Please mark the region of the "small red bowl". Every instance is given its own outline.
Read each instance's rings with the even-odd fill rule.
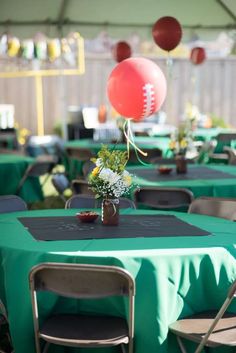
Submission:
[[[99,216],[96,212],[90,211],[83,211],[81,212],[76,214],[76,216],[81,222],[86,223],[91,223],[95,221],[98,217]]]
[[[174,168],[172,168],[168,166],[161,166],[158,168],[158,172],[163,175],[167,175],[171,173],[173,169]]]

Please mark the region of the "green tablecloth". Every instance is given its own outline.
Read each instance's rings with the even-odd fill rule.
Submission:
[[[186,188],[192,191],[195,197],[204,196],[227,197],[236,197],[236,166],[230,165],[207,165],[207,168],[214,170],[218,170],[227,173],[232,174],[232,178],[226,179],[223,178],[219,179],[204,179],[186,180],[184,173],[181,180],[165,181],[161,181],[155,182],[144,179],[137,176],[136,181],[139,186],[152,186],[175,187]],[[197,165],[188,165],[188,168],[197,168]],[[134,167],[140,169],[148,168],[148,167],[138,166],[140,167]],[[175,171],[171,172],[175,174]],[[131,166],[128,170],[132,168]],[[152,166],[149,168],[153,168]]]
[[[132,273],[136,282],[135,321],[135,353],[179,353],[174,336],[168,334],[168,325],[178,318],[206,309],[215,308],[221,305],[228,287],[236,278],[236,251],[235,247],[236,239],[236,222],[199,215],[176,213],[177,217],[191,224],[210,232],[211,236],[196,237],[138,238],[63,241],[37,242],[15,217],[20,216],[45,216],[74,215],[76,210],[44,210],[13,213],[0,216],[1,235],[0,240],[0,294],[7,306],[9,316],[11,332],[16,353],[35,353],[32,316],[28,280],[28,274],[33,265],[46,261],[104,264],[115,265],[123,267]],[[45,317],[52,309],[76,310],[76,303],[70,300],[67,306],[65,301],[52,296],[41,297],[40,306]],[[107,312],[119,314],[122,303],[114,300],[106,303]],[[61,348],[51,346],[50,352],[66,352]],[[138,216],[142,212],[135,210],[124,210],[125,213],[134,213]],[[149,211],[148,214],[163,214],[164,212]],[[100,310],[98,303],[93,306],[94,311]],[[236,311],[236,306],[231,308]]]
[[[25,171],[30,164],[33,163],[34,159],[29,157],[17,155],[9,154],[0,154],[0,195],[6,195],[15,194],[19,183]],[[43,198],[43,195],[39,180],[37,177],[31,177],[26,180],[19,194],[26,202],[32,202],[44,199]]]
[[[205,141],[209,141],[215,138],[216,138],[217,135],[221,133],[231,133],[235,132],[235,129],[223,128],[197,128],[194,132],[193,134],[196,139],[198,140]]]
[[[142,149],[149,149],[158,148],[162,150],[164,155],[165,155],[168,150],[169,146],[169,141],[171,140],[167,137],[137,137],[136,136],[135,141],[138,147]],[[81,140],[75,140],[65,143],[65,148],[84,148],[89,149],[95,153],[97,153],[101,148],[102,142],[96,142],[92,140],[87,139],[83,139]],[[127,149],[127,145],[125,144],[120,143],[116,144],[108,143],[104,142],[104,144],[108,145],[111,149],[115,147],[116,149],[123,150],[123,151]]]

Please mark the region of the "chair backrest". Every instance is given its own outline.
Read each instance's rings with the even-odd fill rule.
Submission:
[[[6,213],[19,211],[23,211],[27,210],[27,205],[24,200],[19,197],[15,195],[7,195],[5,196],[0,196],[0,213]]]
[[[66,189],[70,187],[70,183],[68,179],[65,174],[61,173],[56,173],[54,174],[53,174],[51,179],[52,183],[55,188],[59,193],[63,193]]]
[[[125,270],[121,268],[113,266],[85,265],[87,264],[49,263],[43,263],[34,267],[30,272],[30,283],[32,291],[50,291],[65,297],[84,298],[97,298],[111,296],[127,296],[135,294],[135,284],[131,275]]]
[[[191,203],[193,199],[193,195],[191,191],[187,189],[181,188],[177,188],[155,187],[146,187],[135,190],[134,195],[134,200],[137,207],[142,206],[158,209],[177,209],[187,207]]]
[[[74,194],[80,194],[93,195],[94,197],[94,193],[89,187],[89,185],[87,181],[85,180],[75,179],[71,181],[71,187]]]
[[[232,141],[235,140],[236,140],[236,133],[221,133],[217,135],[216,138],[217,143],[215,148],[214,153],[222,153],[224,148],[224,146],[230,146]]]
[[[82,172],[85,179],[87,179],[88,176],[96,166],[92,161],[88,160],[84,162],[82,168]]]
[[[236,133],[219,133],[216,138],[217,141],[220,142],[231,142],[232,140],[236,140]]]
[[[235,199],[231,198],[226,198],[206,197],[200,197],[196,199],[190,204],[188,211],[188,213],[193,213],[211,216],[223,218],[231,220],[236,220],[236,197]]]
[[[52,169],[54,168],[55,164],[51,159],[47,160],[42,160],[38,159],[40,160],[36,160],[36,162],[32,164],[28,167],[26,172],[27,176],[33,176],[38,177],[46,174],[51,173]]]
[[[20,181],[16,191],[18,194],[25,181],[28,177],[39,177],[44,175],[47,174],[49,175],[52,171],[56,164],[51,158],[47,160],[42,160],[40,159],[35,161],[33,164],[29,165]]]
[[[95,199],[95,197],[91,195],[80,194],[82,195],[75,195],[68,199],[66,203],[65,208],[89,208],[87,209],[101,207],[102,200]],[[135,209],[136,207],[133,201],[129,199],[125,198],[120,198],[119,201],[119,207],[122,208],[130,208]]]

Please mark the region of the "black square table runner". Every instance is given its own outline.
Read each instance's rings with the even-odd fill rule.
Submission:
[[[234,175],[202,166],[189,166],[186,174],[177,174],[174,166],[171,173],[167,175],[163,175],[158,172],[158,167],[152,168],[129,168],[129,172],[137,176],[150,181],[171,181],[180,180],[209,179],[223,179],[227,178],[229,179],[236,178]]]
[[[26,227],[32,236],[37,240],[43,241],[64,240],[100,239],[105,238],[125,238],[148,237],[165,237],[188,236],[203,236],[210,235],[210,233],[189,224],[171,215],[120,215],[120,222],[118,226],[106,226],[102,225],[100,217],[95,223],[81,223],[75,216],[55,217],[22,217],[18,218],[25,228]]]

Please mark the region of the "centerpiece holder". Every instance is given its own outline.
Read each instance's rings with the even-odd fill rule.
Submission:
[[[176,172],[178,174],[186,174],[188,169],[187,168],[187,160],[185,156],[183,155],[177,155],[175,156]]]
[[[193,146],[193,141],[192,128],[190,123],[186,122],[185,122],[181,124],[180,125],[173,134],[172,133],[171,140],[169,146],[170,149],[173,153],[175,158],[176,172],[178,174],[186,174],[188,170],[187,161],[186,155],[188,150]]]
[[[104,225],[118,225],[119,223],[119,199],[103,199],[102,202],[102,212],[101,216],[102,222]]]

